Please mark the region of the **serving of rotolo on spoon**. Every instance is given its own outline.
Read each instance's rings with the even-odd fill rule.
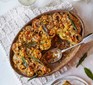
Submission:
[[[84,43],[84,44],[89,42],[92,41],[93,41],[93,34],[88,35],[87,37],[83,38],[81,42],[68,48],[61,50],[59,48],[55,48],[50,50],[45,53],[45,55],[49,56],[48,55],[48,54],[52,56],[53,58],[50,59],[49,63],[54,63],[58,61],[62,58],[62,53],[63,53],[75,47]]]

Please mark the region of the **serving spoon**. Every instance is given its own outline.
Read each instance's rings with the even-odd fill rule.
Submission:
[[[49,63],[54,63],[58,61],[62,58],[62,53],[63,53],[71,49],[84,43],[84,44],[89,42],[92,41],[93,41],[93,34],[88,35],[87,37],[83,38],[83,40],[79,43],[68,48],[61,50],[57,48],[55,48],[51,50],[47,51],[53,54],[50,54],[55,56],[55,57],[51,59]],[[46,51],[45,55],[47,53]]]

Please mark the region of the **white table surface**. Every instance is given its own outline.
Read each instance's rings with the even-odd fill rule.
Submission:
[[[20,81],[18,80],[15,74],[11,68],[11,67],[8,60],[6,59],[6,55],[1,45],[0,46],[0,68],[1,66],[0,73],[0,85],[21,85]],[[73,2],[73,3],[71,2],[75,7],[81,16],[82,18],[87,17],[83,20],[85,20],[85,24],[87,23],[90,25],[86,26],[86,28],[90,27],[91,28],[91,32],[93,32],[93,28],[92,30],[93,24],[93,18],[92,20],[93,16],[93,1],[91,0],[88,4],[84,2],[77,2],[79,3]],[[79,68],[73,68],[62,75],[63,76],[69,75],[73,75],[78,76],[84,79],[88,82],[92,84],[90,85],[93,85],[93,81],[87,77],[84,71],[82,66],[77,67]],[[0,0],[0,15],[4,14],[5,13],[9,10],[18,5],[19,4],[17,0],[10,0],[6,3],[2,3]],[[93,73],[93,47],[89,52],[90,56],[89,54],[88,56],[83,63],[83,65],[91,69]]]
[[[0,68],[1,66],[0,73],[0,85],[21,85],[20,81],[18,80],[14,72],[11,67],[9,62],[6,56],[4,49],[2,47],[0,43]]]

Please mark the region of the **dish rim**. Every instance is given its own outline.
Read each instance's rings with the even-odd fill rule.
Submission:
[[[71,75],[67,75],[69,76],[65,76],[61,78],[61,77],[57,79],[56,79],[50,84],[53,85],[57,82],[61,80],[67,79],[71,78],[69,79],[75,79],[80,81],[87,85],[88,85],[88,82],[81,78],[77,76]]]
[[[14,54],[12,50],[12,46],[13,44],[17,39],[20,33],[26,26],[31,25],[31,23],[32,23],[34,19],[36,19],[45,14],[49,14],[59,12],[66,12],[70,10],[66,10],[59,9],[55,10],[52,10],[42,13],[38,15],[32,19],[21,28],[21,29],[17,34],[13,40],[10,48],[9,57],[10,64],[14,71],[20,75],[25,76],[23,77],[32,78],[30,77],[26,75],[25,75],[16,68],[14,67],[13,60],[13,56]],[[85,28],[83,20],[79,17],[77,13],[73,12],[73,10],[70,11],[70,12],[79,19],[80,22],[82,26],[82,39],[84,36],[85,32]],[[43,77],[53,74],[55,71],[52,73],[46,74],[42,76],[38,76],[40,77]],[[68,61],[68,63],[75,57],[73,55],[73,58]],[[66,65],[68,64],[66,63],[66,64],[62,66],[61,68],[65,66]],[[60,68],[59,67],[59,69],[60,69]],[[37,76],[37,78],[38,78],[38,77]]]

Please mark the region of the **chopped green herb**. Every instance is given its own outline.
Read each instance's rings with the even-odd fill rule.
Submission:
[[[25,67],[27,67],[28,66],[26,61],[24,57],[22,57],[22,61]]]
[[[84,61],[87,56],[87,51],[81,58],[78,63],[76,67],[77,67]]]
[[[35,61],[41,63],[43,66],[43,63],[37,58],[33,56],[30,56],[30,58],[31,58]]]
[[[48,35],[48,30],[45,25],[46,24],[41,23],[43,27],[44,32]]]
[[[35,74],[34,76],[29,79],[28,80],[28,81],[32,80],[32,79],[37,77],[39,75]]]
[[[70,14],[68,11],[68,17],[70,21],[73,26],[74,30],[78,31],[77,30],[77,28],[73,20],[71,19]]]
[[[24,45],[29,48],[30,47],[36,46],[37,43],[35,42],[31,42]]]
[[[93,80],[93,74],[90,69],[85,67],[84,70],[86,74],[89,78]]]

